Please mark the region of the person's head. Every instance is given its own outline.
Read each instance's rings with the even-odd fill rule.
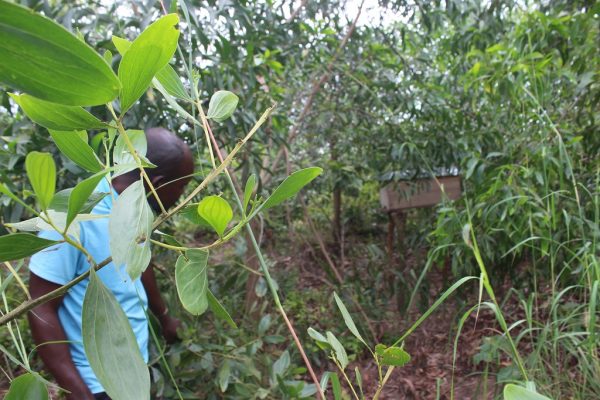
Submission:
[[[181,139],[166,129],[157,127],[146,130],[147,148],[146,158],[157,167],[145,169],[163,205],[167,209],[174,205],[177,200],[181,195],[193,172],[194,166],[192,154],[188,145]],[[140,179],[139,169],[113,178],[113,186],[118,194],[134,182]],[[161,212],[155,197],[151,193],[148,197],[149,203],[155,212]],[[145,184],[148,193],[148,188]]]

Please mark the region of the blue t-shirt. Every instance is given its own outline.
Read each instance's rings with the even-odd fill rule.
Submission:
[[[98,271],[98,275],[108,289],[112,291],[130,321],[144,360],[148,362],[148,323],[145,313],[148,303],[146,293],[140,279],[132,282],[123,265],[119,270],[112,262]],[[82,306],[89,279],[85,279],[70,289],[65,295],[58,312],[59,318],[68,340],[72,359],[82,378],[93,394],[105,391],[93,372],[85,355],[82,338]],[[83,254],[69,244],[61,243],[39,252],[32,257],[29,265],[32,273],[48,281],[62,285],[89,270],[90,265]],[[108,218],[80,222],[80,237],[81,243],[98,263],[110,256]],[[93,214],[110,214],[116,193],[112,191],[105,178],[96,188],[97,192],[111,193],[96,205],[92,211]],[[56,240],[63,239],[57,231],[40,232],[41,237]]]

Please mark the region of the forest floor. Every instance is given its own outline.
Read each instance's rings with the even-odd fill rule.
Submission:
[[[411,361],[404,367],[395,369],[383,390],[379,398],[383,400],[399,400],[404,399],[427,400],[432,399],[449,400],[454,373],[454,400],[482,400],[493,399],[495,386],[492,371],[488,374],[486,383],[484,377],[485,362],[475,366],[474,357],[480,351],[484,336],[492,336],[500,334],[497,323],[491,311],[484,309],[470,315],[466,320],[458,341],[456,361],[453,369],[453,351],[458,321],[466,309],[464,305],[460,306],[455,296],[461,296],[470,305],[476,304],[478,296],[477,288],[467,293],[455,294],[448,299],[407,338],[404,347],[411,356]],[[299,268],[301,272],[297,284],[297,289],[301,291],[309,288],[330,293],[334,290],[318,258],[322,255],[312,251],[279,261],[289,269]],[[370,323],[380,338],[398,337],[422,315],[423,310],[418,310],[413,306],[408,313],[399,309],[395,299],[388,299],[384,318]],[[346,371],[353,371],[357,366],[361,372],[365,397],[371,400],[377,388],[379,372],[368,351],[364,351],[358,358],[349,364]],[[443,271],[435,268],[427,275],[429,307],[454,280]],[[519,314],[518,305],[509,303],[505,305],[512,315]],[[318,375],[328,370],[332,371],[336,370],[334,363],[319,368]],[[349,380],[355,381],[354,372],[348,372]],[[509,365],[509,360],[500,360],[500,365]],[[351,394],[347,385],[343,385],[347,393]],[[413,262],[409,255],[407,263]],[[374,280],[364,279],[368,282]]]

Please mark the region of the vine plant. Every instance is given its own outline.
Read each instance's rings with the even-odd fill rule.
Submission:
[[[113,55],[108,51],[102,56],[58,24],[26,8],[0,0],[0,82],[16,90],[11,96],[32,121],[47,129],[61,153],[91,174],[72,189],[56,192],[56,166],[50,153],[32,152],[26,156],[26,170],[38,207],[32,207],[0,183],[0,192],[23,206],[36,217],[26,221],[6,225],[17,232],[0,237],[0,261],[20,260],[58,243],[66,243],[83,253],[90,265],[89,271],[44,296],[28,300],[0,316],[0,325],[12,326],[10,322],[43,303],[62,295],[78,282],[89,279],[83,307],[82,325],[85,351],[92,368],[112,399],[150,399],[150,378],[127,319],[114,297],[95,273],[110,263],[124,267],[132,280],[138,279],[150,262],[152,244],[180,253],[175,268],[177,291],[183,307],[192,314],[199,315],[210,309],[216,316],[235,326],[234,321],[208,288],[207,267],[210,249],[223,244],[245,229],[250,238],[275,302],[305,362],[314,384],[314,392],[324,399],[323,391],[281,302],[249,223],[254,217],[292,197],[323,171],[316,167],[300,170],[287,177],[266,199],[256,198],[256,178],[251,176],[246,183],[243,195],[239,196],[228,168],[240,150],[267,120],[275,106],[268,108],[250,131],[240,140],[226,157],[222,156],[210,127],[210,121],[222,122],[230,117],[237,106],[238,97],[229,91],[218,91],[210,99],[208,110],[204,112],[191,66],[187,68],[191,94],[187,91],[177,73],[169,64],[178,47],[178,14],[166,14],[150,25],[132,42],[116,37],[112,39],[122,57],[116,75],[109,65]],[[164,208],[145,170],[154,167],[146,157],[146,140],[143,131],[128,129],[123,124],[124,116],[151,85],[161,92],[169,104],[186,120],[202,128],[210,151],[212,170],[180,203],[170,210]],[[96,261],[79,242],[79,222],[99,217],[88,213],[104,196],[94,191],[101,181],[135,169],[140,171],[140,180],[126,188],[116,200],[109,221],[111,258]],[[161,224],[177,214],[191,211],[210,225],[220,237],[214,243],[198,248],[186,246],[157,231]],[[33,388],[46,393],[46,382],[23,360],[10,356],[12,360],[29,371],[12,382],[9,397],[22,398]],[[226,199],[215,195],[205,195],[198,204],[191,202],[223,173],[231,187],[239,213],[236,224],[231,224],[235,214]],[[87,142],[89,130],[100,130],[106,158],[101,161]],[[100,121],[83,107],[105,105],[112,116],[112,121]],[[60,241],[45,240],[29,232],[54,229],[63,237]],[[162,212],[154,217],[146,197],[154,196]],[[196,120],[178,101],[190,105],[201,118]],[[120,363],[121,369],[112,368],[114,361]],[[143,183],[150,189],[147,195]]]

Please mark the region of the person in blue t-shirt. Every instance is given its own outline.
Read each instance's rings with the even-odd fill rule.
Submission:
[[[81,325],[83,299],[89,280],[86,279],[73,287],[63,296],[52,300],[33,309],[28,316],[33,338],[38,347],[38,351],[46,367],[61,387],[69,392],[66,399],[73,400],[109,399],[90,366],[83,349]],[[125,270],[125,265],[118,268],[111,263],[98,271],[98,275],[115,296],[129,319],[144,359],[148,360],[148,323],[145,312],[148,307],[160,322],[165,339],[170,343],[176,340],[179,321],[169,316],[167,308],[161,297],[151,264],[137,281],[132,282]],[[192,154],[187,144],[170,132],[160,127],[146,130],[147,145],[147,158],[158,167],[146,170],[165,208],[171,207],[181,195],[194,169]],[[37,253],[31,258],[29,287],[32,298],[36,298],[54,290],[88,270],[89,264],[84,256],[73,247],[64,242]],[[80,223],[80,239],[82,244],[98,263],[110,256],[108,218],[101,218]],[[127,187],[140,178],[139,170],[112,178],[112,188],[105,179],[97,187],[95,191],[109,193],[93,209],[92,214],[110,214],[114,200]],[[56,231],[40,232],[41,237],[52,239],[62,239]],[[158,201],[151,195],[148,200],[155,212],[159,212]]]

